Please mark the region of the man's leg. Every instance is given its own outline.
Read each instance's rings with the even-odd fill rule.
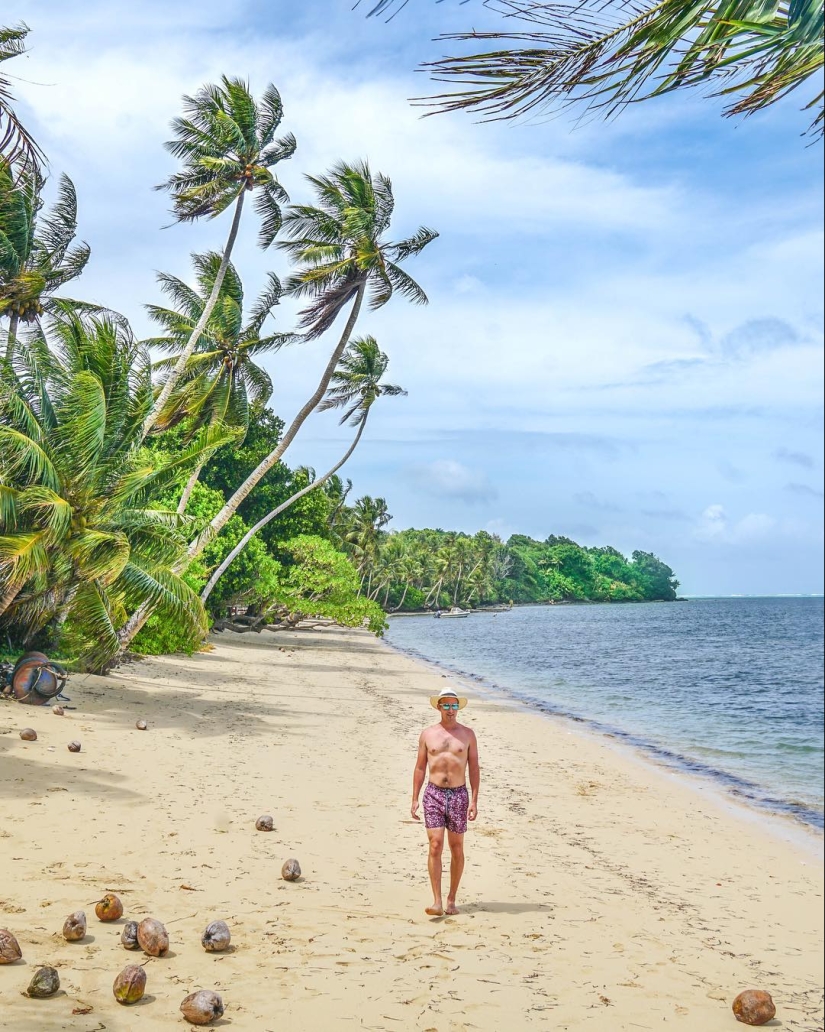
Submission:
[[[451,855],[450,878],[450,885],[445,912],[448,915],[459,913],[456,907],[456,898],[465,863],[464,852],[464,833],[448,831],[448,842]]]
[[[442,892],[442,859],[445,830],[442,826],[441,828],[431,828],[427,830],[429,842],[428,868],[433,894],[433,905],[424,912],[433,916],[439,916],[443,915]]]

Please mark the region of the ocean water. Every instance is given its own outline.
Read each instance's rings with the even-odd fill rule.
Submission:
[[[428,616],[391,618],[387,639],[392,646],[499,689],[550,712],[576,718],[645,750],[666,763],[712,779],[730,791],[766,809],[788,813],[813,826],[823,827],[823,598],[697,598],[684,603],[520,607],[498,615],[477,613],[465,619],[439,620]]]

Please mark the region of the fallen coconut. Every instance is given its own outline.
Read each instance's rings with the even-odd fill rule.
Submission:
[[[761,990],[745,990],[738,995],[734,1001],[732,1008],[737,1021],[752,1026],[761,1026],[772,1020],[776,1013],[776,1008],[769,993]]]
[[[158,957],[162,956],[168,951],[169,945],[168,933],[162,923],[152,918],[146,918],[139,923],[137,933],[137,940],[141,949],[150,956]]]
[[[32,978],[26,993],[29,997],[36,998],[47,998],[54,995],[60,989],[60,982],[58,973],[56,969],[52,967],[42,967],[37,970]]]
[[[79,753],[82,747],[80,741],[74,740],[69,743],[67,748],[71,752],[75,753]]]
[[[229,947],[231,939],[231,934],[228,926],[223,920],[219,920],[210,923],[205,930],[202,937],[202,946],[208,952],[220,952],[224,951]]]
[[[298,860],[293,858],[287,860],[283,865],[281,871],[282,878],[287,881],[293,882],[298,880],[301,876],[301,868]]]
[[[137,730],[144,731],[148,729],[148,725],[145,719],[140,719],[136,721],[135,726]]]
[[[21,959],[22,955],[18,942],[14,935],[9,931],[5,929],[0,929],[0,964],[11,964]]]
[[[124,1005],[136,1003],[144,996],[147,978],[144,967],[135,965],[128,965],[122,970],[113,983],[113,993],[117,1001]]]
[[[256,822],[256,830],[260,831],[269,832],[274,831],[274,821],[272,816],[268,815],[261,815]]]
[[[64,716],[64,709],[61,705],[56,705],[52,707],[52,711],[55,715]]]
[[[19,733],[20,738],[25,741],[36,741],[38,737],[37,733],[34,729],[30,728],[23,728]]]
[[[121,900],[113,893],[108,893],[95,904],[95,913],[99,920],[103,922],[112,922],[120,919],[123,915],[124,910]]]
[[[125,925],[121,937],[121,943],[126,949],[133,950],[138,949],[139,945],[137,937],[138,927],[138,923],[134,921],[128,921]]]
[[[185,1019],[192,1024],[203,1026],[224,1015],[224,1008],[221,996],[212,991],[202,990],[191,994],[182,1001],[180,1009]]]
[[[81,910],[69,915],[63,925],[63,936],[68,941],[77,941],[81,940],[85,937],[87,930],[87,922],[85,912]]]

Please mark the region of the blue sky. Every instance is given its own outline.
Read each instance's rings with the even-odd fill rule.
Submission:
[[[93,260],[77,294],[121,309],[141,332],[149,330],[141,306],[156,299],[155,270],[187,276],[189,252],[222,246],[226,225],[168,228],[165,197],[151,190],[174,166],[162,147],[181,95],[224,73],[246,76],[257,91],[272,80],[285,98],[285,128],[297,134],[300,150],[280,176],[295,201],[309,199],[301,176],[322,171],[338,159],[365,158],[394,179],[397,235],[430,224],[442,237],[408,267],[431,296],[428,309],[415,308],[400,299],[360,323],[391,356],[390,377],[410,394],[376,407],[364,441],[346,469],[358,492],[386,496],[396,527],[419,526],[574,536],[579,542],[654,551],[674,567],[687,594],[822,591],[822,148],[799,137],[808,122],[799,97],[746,122],[721,119],[719,102],[679,95],[639,105],[609,125],[562,116],[540,124],[480,125],[462,114],[421,119],[406,99],[427,91],[428,80],[414,66],[447,50],[430,39],[441,31],[499,24],[479,3],[413,1],[390,25],[351,10],[351,0],[252,0],[244,3],[9,0],[2,20],[28,22],[32,52],[12,66],[22,110],[57,170],[73,177],[80,196],[82,236],[93,246]],[[330,345],[323,341],[283,352],[267,364],[276,384],[273,407],[288,418],[311,391]],[[288,453],[288,462],[326,469],[346,446],[346,433],[330,415],[315,415]],[[269,270],[287,272],[282,255],[257,251],[253,220],[243,230],[235,260],[252,296]],[[288,328],[295,307],[283,304],[277,325]]]

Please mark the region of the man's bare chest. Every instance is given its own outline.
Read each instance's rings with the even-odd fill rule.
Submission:
[[[436,734],[427,739],[427,745],[428,753],[433,756],[449,754],[459,757],[467,754],[467,743],[455,736],[442,734]]]

